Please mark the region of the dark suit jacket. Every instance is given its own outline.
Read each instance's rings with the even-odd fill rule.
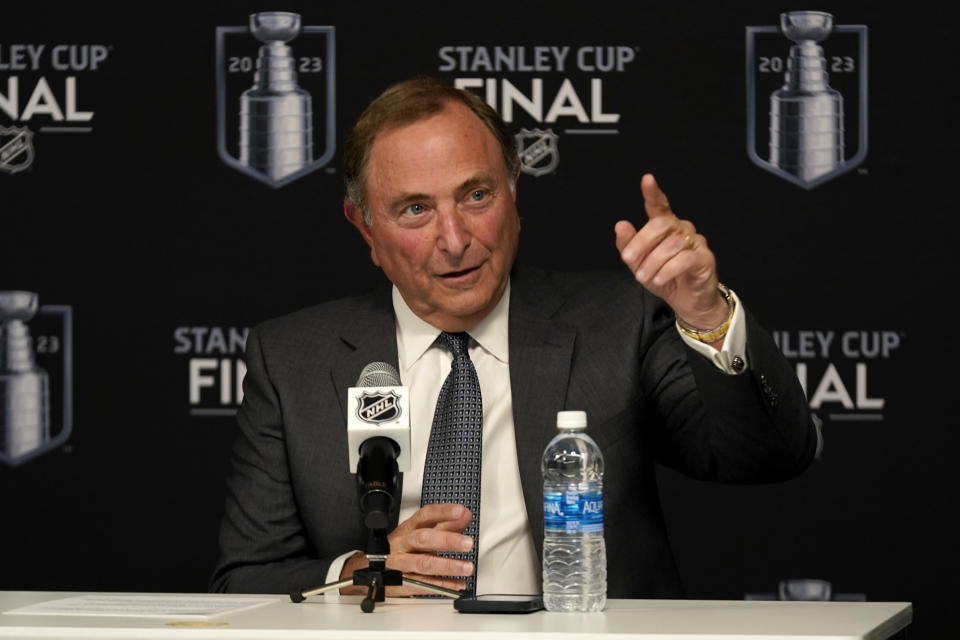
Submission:
[[[813,458],[817,439],[797,377],[770,337],[748,313],[748,374],[729,376],[681,342],[669,308],[625,274],[558,274],[516,268],[512,276],[509,327],[510,377],[519,464],[526,507],[538,553],[542,553],[543,523],[540,456],[554,434],[557,410],[586,410],[591,434],[605,456],[605,540],[608,548],[608,597],[675,597],[681,595],[680,583],[667,537],[656,484],[654,462],[665,464],[695,478],[737,483],[774,481],[796,476]],[[322,585],[331,560],[347,550],[365,548],[367,534],[360,521],[354,477],[347,466],[346,395],[364,365],[376,360],[398,364],[395,325],[389,287],[372,294],[325,303],[266,323],[250,332],[246,350],[247,372],[220,539],[221,553],[210,588],[222,591],[280,593]]]

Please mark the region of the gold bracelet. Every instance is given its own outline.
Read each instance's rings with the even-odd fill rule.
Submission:
[[[729,310],[728,317],[721,325],[710,331],[704,331],[684,326],[677,318],[677,325],[680,331],[688,337],[701,342],[708,343],[716,342],[725,336],[728,331],[731,324],[736,306],[736,302],[728,288],[721,283],[718,283],[718,290],[727,302]]]

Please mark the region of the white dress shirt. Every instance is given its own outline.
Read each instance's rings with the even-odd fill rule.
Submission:
[[[483,412],[480,525],[478,544],[477,593],[539,593],[541,589],[540,561],[536,553],[521,485],[514,428],[509,370],[509,312],[510,286],[509,281],[501,300],[486,318],[470,330],[469,355],[476,369],[481,388]],[[413,314],[395,286],[392,295],[397,324],[398,363],[401,382],[410,389],[411,415],[411,470],[404,473],[399,521],[409,518],[420,506],[423,470],[437,398],[452,365],[452,354],[435,343],[440,331]],[[746,371],[745,323],[741,306],[737,300],[733,318],[722,349],[718,350],[680,334],[684,341],[730,375]],[[350,551],[336,559],[328,571],[327,582],[338,581],[344,562],[356,551]],[[738,372],[733,367],[734,356],[739,356],[744,364]]]

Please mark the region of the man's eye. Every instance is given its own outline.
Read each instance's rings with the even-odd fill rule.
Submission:
[[[407,207],[406,210],[407,213],[417,216],[422,214],[425,210],[424,206],[420,204],[412,204]]]
[[[481,201],[486,197],[487,193],[485,190],[474,190],[470,195],[470,199],[474,201]]]

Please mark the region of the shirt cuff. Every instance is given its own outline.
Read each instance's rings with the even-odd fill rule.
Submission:
[[[746,353],[746,320],[741,304],[735,293],[731,290],[731,297],[736,303],[730,326],[724,340],[722,348],[718,350],[710,345],[688,337],[681,332],[678,325],[677,330],[684,342],[689,346],[712,362],[715,366],[726,374],[735,375],[742,373],[749,368]]]
[[[325,584],[328,584],[340,581],[340,575],[344,565],[349,558],[360,551],[358,550],[352,550],[354,551],[349,551],[339,556],[332,561],[327,572]],[[339,590],[330,590],[323,594],[339,595]]]

